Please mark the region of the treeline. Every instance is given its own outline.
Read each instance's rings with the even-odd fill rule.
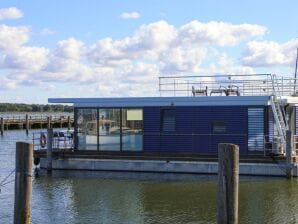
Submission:
[[[73,108],[72,106],[62,105],[49,105],[31,104],[20,104],[4,103],[0,103],[0,112],[73,112]]]

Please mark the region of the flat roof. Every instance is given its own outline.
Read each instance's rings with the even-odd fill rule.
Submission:
[[[281,100],[283,104],[288,104],[294,106],[298,106],[298,96],[283,96],[282,95]]]
[[[50,103],[70,103],[74,105],[74,107],[134,107],[157,106],[242,106],[265,106],[270,104],[270,96],[201,96],[199,97],[137,97],[115,98],[49,98],[48,101]]]

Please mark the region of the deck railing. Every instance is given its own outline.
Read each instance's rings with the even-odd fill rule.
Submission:
[[[271,95],[275,93],[279,94],[281,96],[288,96],[295,95],[298,88],[294,78],[272,75],[274,74],[256,74],[252,75],[223,75],[201,76],[175,76],[159,77],[159,91],[161,96],[211,96],[215,95],[228,96],[243,96],[266,95]]]
[[[282,146],[280,136],[276,135],[265,135],[260,138],[256,138],[256,149],[246,149],[251,153],[261,153],[263,152],[265,156],[272,154],[279,155],[284,155],[282,152]],[[173,137],[177,138],[182,137],[191,137],[192,145],[199,138],[208,138],[211,143],[212,139],[218,141],[218,138],[226,137],[228,138],[235,137],[239,138],[240,137],[247,138],[247,134],[210,134],[180,133],[169,133],[156,132],[152,133],[141,134],[143,135],[160,138],[161,137]],[[73,130],[65,131],[54,131],[52,146],[53,150],[68,149],[74,149],[74,142],[75,134]],[[33,133],[32,142],[35,150],[47,150],[47,131],[42,131],[38,133]],[[298,150],[298,135],[293,135],[293,153]],[[120,144],[120,135],[118,141],[110,144],[115,145]],[[262,137],[263,139],[263,147],[262,151],[257,145],[262,144]],[[94,142],[92,148],[94,151],[96,148],[96,142]],[[42,138],[46,138],[44,142],[42,142]],[[195,151],[194,147],[192,151]],[[87,144],[90,146],[90,143]]]
[[[53,150],[64,149],[73,149],[74,145],[74,141],[73,143],[74,138],[73,131],[69,130],[65,131],[60,131],[54,131],[53,135],[53,139],[52,146]],[[45,131],[40,131],[42,132],[32,134],[32,141],[35,150],[43,150],[47,149],[47,140],[48,142],[47,136],[47,132]]]
[[[51,120],[68,119],[69,116],[72,121],[74,118],[73,114],[66,115],[62,115],[58,114],[59,115],[28,115],[28,119],[32,121],[46,121],[50,116]],[[6,122],[13,121],[22,121],[26,120],[26,114],[20,115],[12,115],[0,114],[0,117],[4,119],[4,121],[8,121]]]

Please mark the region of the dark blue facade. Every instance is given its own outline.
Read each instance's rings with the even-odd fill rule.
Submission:
[[[175,152],[210,153],[217,153],[217,148],[219,143],[233,143],[239,145],[241,154],[247,154],[247,106],[178,106],[176,107],[171,107],[176,111],[175,131],[161,131],[161,125],[162,119],[161,111],[164,107],[144,107],[144,144],[144,152]],[[215,133],[212,129],[213,122],[224,122],[226,126],[226,132],[221,134]]]

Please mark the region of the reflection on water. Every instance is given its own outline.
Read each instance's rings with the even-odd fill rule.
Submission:
[[[42,218],[38,219],[44,223],[58,222],[62,223],[70,221],[73,223],[170,223],[168,222],[181,223],[193,222],[212,223],[215,219],[215,197],[214,176],[209,177],[207,176],[179,175],[179,179],[174,179],[175,175],[126,173],[98,172],[94,173],[86,172],[77,172],[73,175],[69,172],[53,172],[53,178],[42,175],[38,178],[34,180],[34,192],[38,200],[43,199],[43,206],[33,210],[33,216],[42,216],[55,211],[65,211],[51,220]],[[47,201],[51,203],[44,203]]]
[[[40,172],[40,176],[33,179],[32,223],[117,223],[216,223],[216,176],[187,175],[165,174],[101,172],[74,172],[54,171],[50,177],[45,172]],[[298,195],[298,183],[296,179],[289,181],[283,178],[241,177],[239,201],[239,213],[240,223],[298,223],[298,207],[297,203]],[[7,188],[3,188],[0,194],[0,213],[1,223],[11,223],[13,210],[13,184]],[[4,136],[0,141],[0,168],[8,170],[13,167],[14,143],[7,144],[4,140],[10,137]],[[25,133],[9,132],[16,137],[26,139]],[[3,177],[3,172],[1,172],[1,180]]]

